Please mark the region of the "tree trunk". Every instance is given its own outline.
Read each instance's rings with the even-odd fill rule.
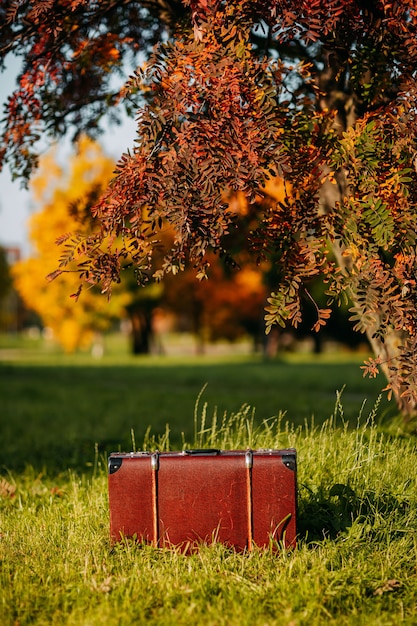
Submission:
[[[395,382],[395,374],[391,367],[396,365],[396,357],[398,356],[399,348],[404,338],[402,333],[393,330],[384,337],[384,342],[374,336],[373,330],[369,328],[366,333],[370,344],[376,358],[381,358],[380,368],[386,377],[388,382],[392,384],[392,392],[398,407],[406,422],[416,415],[416,403],[408,398],[403,396],[404,389],[402,386],[398,387]]]
[[[350,91],[346,81],[348,65],[345,58],[341,58],[332,50],[331,61],[327,57],[327,63],[318,80],[322,93],[326,94],[319,104],[324,108],[336,109],[335,128],[340,135],[355,123],[358,118],[358,109],[363,108],[355,94]],[[417,404],[402,396],[404,389],[396,385],[396,373],[392,368],[395,364],[398,353],[398,349],[404,338],[402,332],[392,329],[382,342],[380,338],[374,336],[377,325],[366,328],[366,335],[376,358],[381,360],[380,368],[392,388],[392,392],[401,413],[406,421],[417,414]],[[325,213],[335,210],[336,205],[347,195],[349,183],[343,171],[335,173],[336,185],[325,182],[320,192],[319,211]],[[333,246],[334,253],[339,266],[342,271],[346,271],[348,260],[337,246]],[[351,294],[352,302],[355,306],[355,295]]]
[[[136,310],[130,312],[131,327],[132,351],[133,355],[145,354],[149,354],[150,352],[152,333],[152,321],[150,313],[145,313],[144,311]]]

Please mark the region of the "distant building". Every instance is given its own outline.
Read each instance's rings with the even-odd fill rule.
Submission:
[[[19,247],[15,246],[2,246],[5,252],[8,265],[11,266],[15,264],[17,262],[21,260],[21,250]]]

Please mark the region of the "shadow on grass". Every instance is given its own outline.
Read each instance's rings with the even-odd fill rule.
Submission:
[[[355,522],[362,522],[366,524],[367,530],[367,536],[369,540],[378,532],[376,522],[382,518],[392,517],[393,513],[397,515],[405,515],[409,509],[411,505],[407,499],[400,500],[389,494],[377,495],[369,491],[359,497],[352,488],[344,484],[335,484],[327,491],[319,490],[315,492],[307,490],[308,495],[299,499],[299,505],[297,529],[299,539],[312,544],[328,539],[334,540],[342,533],[346,532]],[[398,529],[399,534],[404,532]]]

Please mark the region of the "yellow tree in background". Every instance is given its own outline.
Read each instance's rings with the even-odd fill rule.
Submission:
[[[39,314],[44,325],[52,330],[55,339],[62,345],[66,352],[72,352],[77,349],[90,347],[96,335],[106,330],[114,319],[125,315],[125,308],[132,298],[126,290],[117,290],[109,303],[95,288],[86,291],[78,302],[68,296],[77,290],[79,279],[76,273],[64,273],[59,281],[48,282],[45,277],[57,267],[61,251],[54,241],[65,232],[79,232],[86,234],[91,230],[92,220],[89,209],[108,184],[114,169],[114,161],[104,154],[100,145],[83,136],[77,144],[77,152],[69,159],[69,167],[64,169],[58,164],[56,150],[42,157],[38,174],[30,184],[35,205],[39,210],[32,216],[30,224],[30,238],[33,248],[31,256],[14,267],[13,272],[16,287],[27,306]]]

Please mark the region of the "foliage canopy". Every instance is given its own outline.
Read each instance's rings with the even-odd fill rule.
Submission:
[[[7,104],[1,158],[10,162],[14,171],[28,176],[36,160],[36,139],[38,132],[64,133],[67,124],[76,124],[77,132],[96,129],[101,115],[120,100],[137,115],[137,137],[133,148],[120,158],[114,180],[93,210],[100,226],[89,236],[73,234],[64,245],[79,257],[76,268],[87,283],[100,282],[107,293],[125,264],[134,264],[139,284],[146,283],[164,228],[175,229],[174,243],[152,275],[159,280],[168,272],[177,273],[190,261],[201,279],[209,273],[207,252],[215,252],[234,262],[227,242],[236,227],[236,217],[224,197],[229,193],[243,193],[254,208],[257,223],[243,243],[259,260],[274,259],[277,285],[268,302],[267,326],[290,321],[297,326],[302,316],[302,297],[311,278],[321,275],[329,296],[329,307],[317,308],[317,329],[326,323],[331,302],[351,298],[354,324],[370,337],[377,357],[366,366],[372,375],[382,363],[401,408],[407,412],[414,410],[417,396],[416,259],[416,116],[417,8],[414,0],[237,0],[131,1],[36,0],[2,3],[2,57],[10,50],[24,55],[25,63],[19,86]],[[294,191],[281,201],[267,205],[256,203],[265,181],[279,175]],[[140,51],[146,60],[115,95],[110,89],[111,74],[123,71],[128,57]],[[116,248],[114,242],[120,236],[124,243]]]

